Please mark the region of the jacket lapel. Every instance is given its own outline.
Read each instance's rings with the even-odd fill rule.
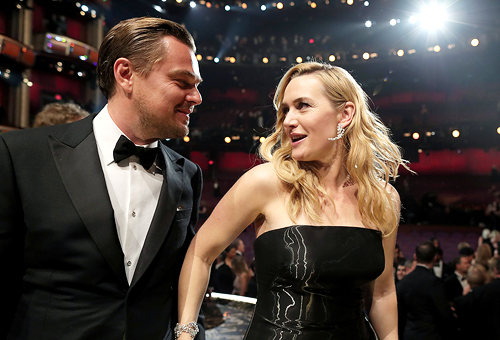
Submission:
[[[167,147],[160,143],[165,162],[163,173],[164,178],[156,210],[141,253],[131,284],[132,287],[144,273],[160,249],[166,238],[172,225],[173,220],[177,210],[177,204],[181,196],[183,189],[183,180],[184,176],[183,167],[184,159],[175,157],[169,152]]]
[[[93,116],[69,125],[66,134],[59,139],[49,136],[49,142],[57,168],[68,194],[74,205],[79,215],[99,250],[117,276],[123,284],[128,285],[123,262],[123,254],[117,234],[113,208],[110,201],[98,153],[97,146],[92,128]]]

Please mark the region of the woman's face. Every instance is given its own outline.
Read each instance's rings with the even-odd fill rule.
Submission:
[[[328,138],[336,137],[337,125],[341,117],[339,110],[336,110],[324,92],[324,88],[320,80],[314,74],[305,74],[297,77],[291,80],[285,90],[282,104],[282,109],[285,119],[283,124],[285,132],[292,146],[292,157],[298,161],[318,161],[326,163],[330,162],[334,154],[334,150],[337,142],[341,146],[342,140],[332,141],[328,140]]]

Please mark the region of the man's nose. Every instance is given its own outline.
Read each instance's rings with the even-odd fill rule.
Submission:
[[[187,101],[194,103],[194,105],[198,105],[201,104],[202,100],[202,97],[198,89],[196,88],[194,88],[188,95],[186,98]]]

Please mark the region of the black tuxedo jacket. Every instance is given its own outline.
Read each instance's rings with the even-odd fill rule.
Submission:
[[[398,313],[400,339],[409,340],[432,340],[453,339],[453,335],[456,334],[456,327],[452,313],[448,303],[445,297],[442,280],[435,276],[432,271],[421,266],[417,266],[414,270],[397,283]]]
[[[455,298],[462,295],[463,293],[463,288],[456,274],[454,273],[448,277],[444,280],[444,285],[446,297],[447,297],[448,301],[452,302]]]
[[[164,179],[157,208],[151,224],[130,287],[127,281],[124,268],[124,256],[118,239],[113,210],[107,191],[92,126],[94,115],[75,123],[0,134],[0,257],[4,262],[0,284],[0,339],[96,340],[101,339],[153,340],[173,337],[172,329],[177,319],[177,287],[179,274],[185,253],[194,233],[202,185],[201,171],[199,167],[161,144],[165,160]]]
[[[471,291],[466,295],[462,295],[454,299],[454,304],[459,320],[464,339],[480,339],[489,340],[500,339],[500,278],[496,278],[494,281],[486,285],[478,287]]]

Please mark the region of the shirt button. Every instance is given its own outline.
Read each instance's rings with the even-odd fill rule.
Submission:
[[[135,165],[132,166],[134,170],[137,170],[137,166]]]
[[[132,217],[135,217],[136,216],[136,212],[134,210],[132,213]]]
[[[126,262],[127,266],[131,266],[132,264],[132,262],[131,261],[127,261],[127,264]]]

